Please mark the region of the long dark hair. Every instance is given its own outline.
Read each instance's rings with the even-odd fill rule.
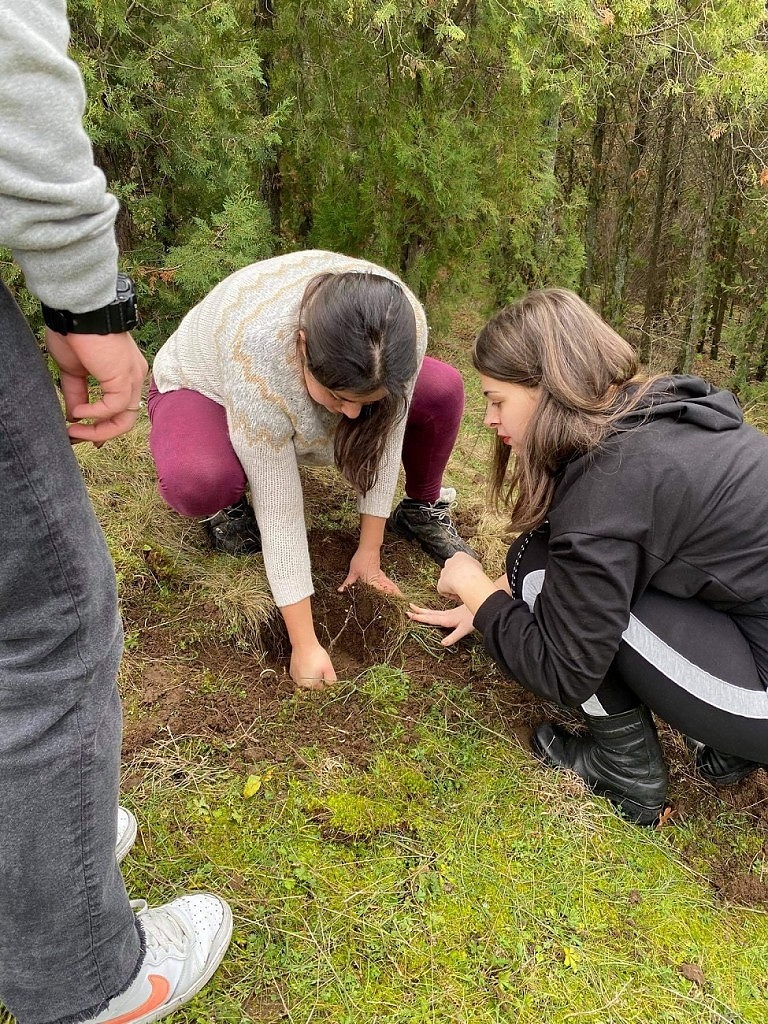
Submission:
[[[326,388],[362,396],[384,388],[387,393],[380,401],[362,407],[359,417],[353,420],[341,415],[334,437],[334,456],[336,465],[346,480],[363,495],[376,483],[378,468],[389,434],[396,423],[405,415],[408,386],[417,372],[417,331],[414,311],[402,287],[389,278],[371,273],[323,273],[312,279],[305,290],[299,313],[299,329],[304,332],[306,365],[313,377]]]
[[[546,517],[556,488],[558,471],[569,458],[597,449],[616,422],[637,406],[655,378],[641,377],[634,349],[575,294],[567,289],[550,288],[533,291],[496,314],[481,331],[474,344],[473,364],[479,372],[492,379],[539,389],[539,400],[509,474],[510,447],[497,438],[492,471],[491,495],[510,512],[510,534],[538,526]]]

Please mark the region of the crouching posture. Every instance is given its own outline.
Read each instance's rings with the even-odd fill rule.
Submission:
[[[387,592],[400,593],[381,568],[380,553],[402,458],[407,493],[388,520],[392,531],[416,541],[440,564],[457,551],[471,552],[453,525],[442,479],[459,426],[464,404],[463,382],[457,370],[427,355],[427,319],[415,296],[390,272],[366,261],[321,251],[292,253],[252,265],[229,276],[189,313],[156,356],[148,404],[152,427],[150,441],[163,499],[181,515],[203,518],[213,547],[234,554],[262,553],[272,594],[283,615],[292,646],[291,675],[298,684],[314,688],[336,678],[330,658],[315,634],[310,599],[313,592],[299,465],[334,464],[359,495],[360,540],[340,590],[360,580]]]
[[[701,775],[718,785],[734,784],[768,761],[768,437],[744,423],[736,398],[693,376],[640,377],[632,348],[572,292],[551,289],[534,292],[497,314],[478,335],[473,356],[487,403],[485,424],[497,434],[492,490],[511,512],[510,531],[521,534],[509,550],[505,574],[494,584],[466,553],[447,561],[437,589],[464,602],[460,607],[441,612],[412,606],[411,618],[451,629],[443,643],[452,643],[475,627],[502,670],[541,697],[582,711],[587,734],[575,736],[551,723],[540,724],[532,738],[533,751],[549,765],[571,769],[636,823],[652,824],[666,805],[667,774],[650,711],[686,735]]]

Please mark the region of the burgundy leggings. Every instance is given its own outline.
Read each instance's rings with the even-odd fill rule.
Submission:
[[[185,517],[206,517],[239,500],[245,492],[247,478],[231,444],[223,406],[190,389],[159,393],[152,380],[148,398],[148,412],[151,423],[150,448],[157,469],[159,493],[171,507]],[[443,474],[457,436],[464,405],[463,381],[457,369],[426,355],[418,377],[406,424],[402,455],[407,497],[424,502],[434,502],[439,496]]]

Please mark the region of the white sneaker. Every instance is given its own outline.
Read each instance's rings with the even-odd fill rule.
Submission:
[[[221,962],[230,941],[233,926],[231,910],[223,900],[213,894],[198,893],[184,896],[157,908],[148,908],[145,900],[131,901],[141,921],[146,936],[146,953],[140,972],[127,991],[111,1000],[106,1010],[82,1024],[151,1024],[188,1002],[210,979]]]
[[[118,864],[122,861],[134,844],[137,834],[137,821],[134,815],[126,808],[119,805],[117,815],[117,826],[116,857]]]

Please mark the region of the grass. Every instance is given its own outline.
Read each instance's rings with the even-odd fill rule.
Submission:
[[[159,744],[126,767],[140,781],[127,798],[142,822],[141,841],[125,865],[129,887],[156,901],[179,889],[212,888],[232,901],[237,923],[233,948],[212,986],[174,1017],[179,1023],[273,1021],[498,1022],[761,1022],[768,1012],[768,916],[722,904],[677,853],[671,832],[651,832],[624,823],[602,802],[585,796],[578,785],[534,766],[520,749],[478,725],[470,692],[437,695],[418,723],[417,741],[407,751],[391,750],[384,734],[366,770],[356,770],[326,752],[305,749],[301,769],[266,763],[255,768],[263,783],[249,800],[243,795],[248,777],[221,766],[219,753],[194,737]],[[406,694],[407,678],[379,665],[360,684],[394,725]],[[446,729],[443,704],[449,699],[461,715]],[[333,695],[314,697],[320,706]]]
[[[97,452],[83,448],[78,454],[116,563],[128,633],[121,682],[129,730],[144,720],[149,670],[160,673],[159,687],[182,683],[202,707],[236,707],[255,685],[275,680],[273,717],[245,719],[230,733],[170,722],[124,761],[124,802],[139,818],[139,841],[123,865],[128,889],[155,904],[186,890],[209,889],[229,899],[235,914],[234,943],[210,986],[171,1018],[176,1024],[378,1024],[574,1024],[762,1024],[768,1017],[768,917],[763,906],[730,905],[710,883],[712,864],[730,863],[761,880],[766,871],[765,839],[753,815],[723,807],[714,817],[703,808],[673,827],[651,832],[628,824],[570,777],[541,769],[517,742],[506,717],[451,673],[438,636],[393,615],[395,636],[364,671],[327,692],[292,694],[281,682],[272,657],[274,616],[260,561],[207,556],[195,531],[165,509],[157,496],[143,428]],[[459,489],[461,509],[478,512],[474,544],[495,573],[504,563],[498,516],[480,515],[489,442],[477,424],[481,398],[468,371],[468,415],[446,480]],[[336,491],[307,510],[311,529],[350,530],[355,514]],[[412,574],[398,582],[421,600],[435,584],[435,568],[415,557]],[[339,723],[341,710],[365,724],[367,749],[353,757]],[[282,756],[264,756],[266,732],[285,738]],[[200,651],[213,647],[225,656],[220,670],[202,664]],[[486,675],[494,672],[478,648],[470,664]],[[466,353],[447,345],[444,354],[465,365]],[[321,475],[318,487],[338,486]]]

